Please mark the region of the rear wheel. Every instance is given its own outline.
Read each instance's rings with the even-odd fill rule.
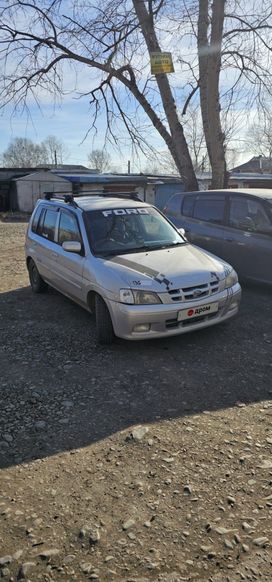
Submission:
[[[34,293],[41,293],[47,290],[47,285],[44,281],[40,275],[36,266],[35,262],[31,259],[28,264],[29,277],[31,286]]]
[[[95,300],[96,331],[99,343],[104,344],[111,344],[114,338],[114,334],[111,317],[107,306],[102,298],[98,295],[96,295]]]

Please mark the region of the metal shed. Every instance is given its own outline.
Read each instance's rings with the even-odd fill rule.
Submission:
[[[23,177],[14,179],[13,181],[16,185],[12,197],[12,210],[18,210],[22,212],[31,213],[38,199],[43,198],[45,192],[49,191],[52,192],[57,191],[72,192],[72,185],[70,181],[63,177],[60,177],[50,171],[42,170],[27,175]]]

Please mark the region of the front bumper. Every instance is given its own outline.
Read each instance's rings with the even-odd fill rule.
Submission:
[[[115,335],[121,338],[132,340],[137,340],[150,339],[177,335],[200,329],[223,322],[237,314],[241,298],[241,288],[238,282],[232,287],[205,299],[170,304],[142,305],[131,305],[119,303],[111,300],[106,300],[111,316]],[[178,313],[183,310],[212,304],[218,302],[218,311],[210,314],[206,314],[181,321],[178,320]],[[144,331],[137,331],[134,329],[140,326],[149,326],[148,330]]]

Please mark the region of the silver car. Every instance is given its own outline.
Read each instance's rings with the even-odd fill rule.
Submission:
[[[38,201],[31,218],[26,237],[26,262],[33,291],[39,293],[51,286],[95,314],[98,341],[109,344],[115,336],[132,340],[148,339],[172,336],[207,327],[227,320],[238,312],[241,295],[241,290],[236,273],[229,264],[189,243],[181,231],[177,230],[156,208],[140,200],[135,195],[115,194],[74,196],[46,194],[46,199]]]

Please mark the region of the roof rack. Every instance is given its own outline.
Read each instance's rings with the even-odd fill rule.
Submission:
[[[78,205],[75,200],[77,198],[83,197],[90,194],[97,195],[103,197],[112,197],[130,199],[140,202],[144,202],[139,197],[136,192],[132,191],[126,192],[104,192],[100,190],[91,190],[78,193],[67,193],[55,191],[56,192],[45,192],[44,194],[46,200],[57,199],[62,200],[67,203],[69,203],[78,208]]]
[[[78,207],[78,205],[74,200],[73,194],[72,193],[66,194],[62,192],[45,192],[45,199],[48,200],[55,199],[64,201],[65,203],[69,203],[74,206],[77,207]]]

